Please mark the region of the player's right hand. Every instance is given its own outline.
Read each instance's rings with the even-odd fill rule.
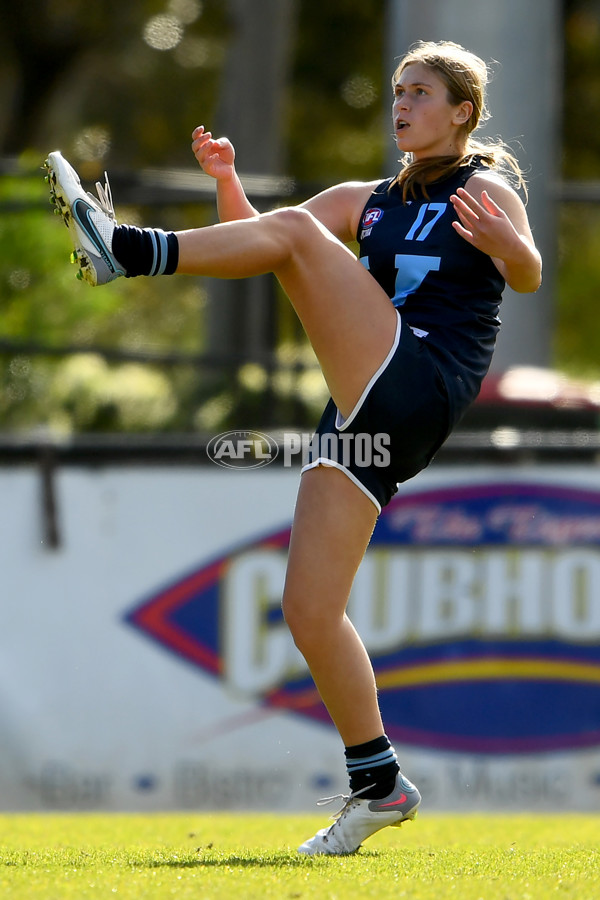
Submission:
[[[192,150],[197,160],[204,172],[218,180],[231,178],[234,173],[235,150],[230,140],[225,137],[214,139],[210,131],[205,131],[204,126],[200,125],[192,132]]]

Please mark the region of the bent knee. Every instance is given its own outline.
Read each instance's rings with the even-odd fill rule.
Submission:
[[[318,232],[322,231],[323,227],[311,212],[301,207],[284,207],[265,214],[265,218],[270,218],[277,229],[277,234],[280,239],[288,237],[290,251],[296,249],[302,245],[305,240],[309,240]]]
[[[284,593],[282,604],[282,610],[284,619],[289,629],[295,644],[301,651],[306,643],[314,632],[315,625],[312,621],[311,611],[307,604],[302,602],[302,597],[288,593]]]
[[[321,645],[323,641],[327,639],[331,629],[337,625],[335,612],[326,608],[323,603],[317,604],[312,604],[305,595],[284,593],[282,604],[283,616],[297,648],[304,653],[316,644]]]

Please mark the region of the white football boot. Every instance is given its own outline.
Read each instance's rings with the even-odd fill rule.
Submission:
[[[107,174],[104,187],[96,182],[97,198],[83,190],[78,174],[58,150],[49,154],[45,164],[48,173],[46,179],[50,185],[51,199],[69,229],[74,248],[70,259],[79,265],[78,277],[93,286],[104,284],[126,274],[124,267],[119,263],[112,252],[112,241],[114,230],[117,224]]]
[[[299,853],[310,855],[346,855],[354,853],[369,836],[387,826],[399,826],[405,821],[415,819],[421,799],[419,790],[399,772],[396,778],[395,788],[389,796],[381,799],[360,799],[360,792],[348,796],[340,795],[320,801],[319,805],[338,799],[344,800],[344,806],[336,815],[334,824],[321,830],[312,838],[303,843],[298,849]]]

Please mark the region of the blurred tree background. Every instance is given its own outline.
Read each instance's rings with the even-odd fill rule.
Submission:
[[[313,423],[326,393],[311,353],[285,300],[275,291],[276,314],[272,365],[241,358],[225,372],[215,368],[206,313],[212,284],[199,279],[121,279],[106,289],[92,291],[77,281],[68,263],[69,239],[59,219],[52,217],[41,169],[47,151],[59,148],[75,162],[88,188],[108,170],[118,186],[136,182],[140,173],[199,172],[189,150],[191,128],[203,121],[209,128],[217,121],[231,67],[230,48],[236,25],[229,0],[30,0],[25,3],[2,0],[0,142],[0,430],[8,433],[46,429],[61,433],[95,431],[196,431]],[[293,180],[292,203],[314,189],[340,180],[384,176],[390,73],[383,71],[384,21],[382,0],[341,0],[333,4],[303,0],[294,5],[292,49],[281,130],[284,150],[281,174]],[[563,371],[599,377],[600,351],[595,327],[595,301],[600,285],[600,207],[587,203],[564,203],[561,212],[555,362]],[[600,1],[564,0],[565,70],[563,104],[563,179],[581,181],[599,179],[600,133],[589,127],[600,104]],[[214,222],[213,198],[198,194],[198,202],[122,203],[115,189],[118,220],[175,229]],[[248,171],[238,155],[239,171]]]
[[[566,182],[574,181],[578,190],[573,192],[574,196],[581,195],[583,201],[563,203],[560,212],[559,237],[559,259],[557,293],[557,325],[555,337],[555,358],[557,367],[574,374],[597,378],[600,373],[600,333],[597,327],[597,304],[600,293],[600,132],[595,125],[600,115],[600,2],[596,0],[564,0],[565,15],[564,84],[562,98],[556,98],[563,108],[562,151],[562,177]]]

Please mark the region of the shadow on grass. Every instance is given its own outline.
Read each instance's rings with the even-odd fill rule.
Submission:
[[[300,867],[333,858],[339,861],[340,857],[317,856],[313,857],[300,854],[294,851],[282,851],[271,854],[259,854],[247,855],[227,854],[211,849],[199,851],[197,857],[192,858],[176,859],[155,858],[141,861],[137,860],[130,863],[133,867],[146,868],[174,868],[174,869],[235,867],[239,868]],[[363,858],[380,856],[376,851],[369,851],[359,854]],[[342,858],[352,859],[357,858],[358,854],[353,854]]]

